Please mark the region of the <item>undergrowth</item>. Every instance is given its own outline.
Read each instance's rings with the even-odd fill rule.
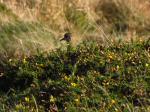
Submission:
[[[124,42],[116,41],[109,47],[94,41],[86,41],[82,43],[75,47],[68,45],[67,50],[59,48],[53,51],[41,53],[20,59],[13,58],[9,59],[5,59],[1,60],[0,65],[0,107],[0,111],[21,111],[26,112],[31,111],[35,112],[52,111],[81,112],[79,111],[88,112],[111,112],[146,112],[150,111],[150,50],[150,40],[140,40],[142,39],[130,42]]]

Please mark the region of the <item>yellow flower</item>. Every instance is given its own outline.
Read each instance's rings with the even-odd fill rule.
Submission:
[[[115,108],[115,111],[118,112],[118,110],[119,109]]]
[[[77,102],[80,100],[78,99],[73,100],[76,102]]]
[[[120,68],[118,64],[117,66],[117,70]]]
[[[50,98],[50,102],[55,102],[56,101],[56,97],[55,99],[51,94]]]
[[[76,87],[78,85],[75,83],[71,83],[71,86]]]
[[[11,60],[13,59],[9,59],[9,62],[13,61]]]
[[[44,64],[39,64],[40,67],[44,67]]]
[[[16,110],[20,110],[21,108],[21,110],[26,108],[20,103],[21,104],[18,104],[15,106]]]
[[[109,82],[107,82],[106,85],[109,85]]]
[[[113,104],[117,103],[116,102],[116,101],[112,99],[111,102]]]
[[[150,65],[146,63],[145,66],[148,67]]]
[[[75,99],[74,100],[77,105],[80,103],[80,98],[79,97]]]
[[[79,99],[74,99],[75,102],[79,102]]]
[[[26,58],[23,59],[23,60],[24,65],[25,64],[27,63]]]
[[[25,101],[28,102],[29,102],[30,98],[29,100],[29,97],[25,97]]]
[[[113,56],[109,54],[108,58],[109,57],[111,59],[113,59]]]
[[[71,78],[66,76],[63,78],[67,81],[71,80],[69,79]]]

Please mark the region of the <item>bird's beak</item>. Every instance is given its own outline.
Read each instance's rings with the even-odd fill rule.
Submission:
[[[65,39],[63,38],[61,39],[59,40],[62,41]]]

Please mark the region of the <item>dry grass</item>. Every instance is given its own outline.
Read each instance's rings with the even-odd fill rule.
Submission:
[[[54,48],[61,46],[60,45],[59,39],[63,36],[64,32],[71,31],[74,38],[73,39],[73,44],[75,45],[79,43],[84,39],[95,39],[106,43],[111,44],[111,39],[118,39],[118,37],[125,40],[129,40],[132,38],[147,37],[150,31],[149,26],[150,26],[149,19],[150,21],[149,7],[150,3],[149,0],[125,0],[127,1],[121,0],[111,0],[113,1],[107,0],[76,0],[72,1],[68,0],[30,0],[1,0],[1,3],[5,4],[7,8],[11,10],[13,14],[18,18],[16,19],[23,22],[34,23],[38,23],[43,24],[39,27],[42,29],[37,29],[28,33],[23,32],[26,37],[26,33],[31,40],[33,44],[38,43],[42,48],[48,50]],[[1,24],[10,23],[14,23],[14,18],[8,14],[4,13],[0,15]],[[15,35],[17,38],[21,39],[24,44],[26,44],[26,39],[20,37]],[[53,38],[50,38],[50,32],[53,36]],[[41,33],[44,33],[44,36],[41,37]]]

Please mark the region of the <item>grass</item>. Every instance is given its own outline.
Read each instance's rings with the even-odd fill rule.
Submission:
[[[37,49],[44,50],[52,49],[55,43],[55,45],[57,44],[56,39],[54,36],[53,32],[49,31],[51,30],[47,30],[46,31],[47,27],[40,24],[41,23],[31,22],[27,22],[19,21],[19,20],[12,23],[6,23],[3,25],[1,25],[0,36],[0,45],[1,51],[0,49],[0,54],[4,54],[4,53],[8,56],[13,57],[11,56],[16,56],[20,57],[25,54],[26,55],[35,54],[37,50]]]
[[[150,81],[149,83],[150,75],[150,59],[149,54],[150,40],[145,41],[139,40],[131,43],[115,42],[111,46],[107,47],[102,44],[95,42],[84,42],[76,47],[69,46],[68,50],[63,50],[60,48],[55,51],[51,51],[46,53],[42,53],[21,59],[8,59],[1,62],[1,83],[0,81],[1,95],[0,99],[1,101],[1,110],[24,111],[46,111],[54,109],[61,111],[84,111],[88,112],[93,111],[111,111],[118,112],[116,111],[127,112],[134,111],[145,112],[149,111],[150,105],[149,93],[150,91]]]
[[[65,32],[72,32],[73,37],[73,43],[76,45],[83,40],[96,38],[96,40],[103,40],[106,44],[112,38],[117,37],[122,34],[125,40],[129,40],[135,37],[142,37],[147,38],[147,35],[149,35],[149,12],[146,10],[149,10],[148,1],[144,0],[144,2],[139,2],[138,0],[130,1],[132,0],[122,1],[97,0],[91,1],[82,1],[78,0],[74,1],[64,0],[60,2],[47,0],[45,1],[39,1],[33,0],[29,1],[25,0],[23,1],[4,1],[0,3],[0,27],[1,25],[0,34],[1,38],[0,43],[0,47],[1,49],[0,54],[6,54],[9,56],[14,56],[18,55],[23,54],[29,55],[36,52],[36,49],[40,49],[45,50],[54,49],[60,46],[59,41],[58,41],[62,36]]]

